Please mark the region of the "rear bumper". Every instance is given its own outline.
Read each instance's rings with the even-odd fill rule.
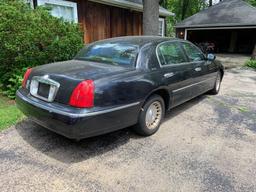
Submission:
[[[68,106],[57,104],[44,102],[29,95],[23,90],[21,89],[16,92],[16,102],[19,109],[27,116],[35,122],[40,125],[48,129],[71,139],[81,139],[94,136],[103,134],[124,128],[136,124],[138,119],[138,115],[140,110],[140,102],[133,103],[128,105],[118,106],[110,108],[100,109],[76,109]]]

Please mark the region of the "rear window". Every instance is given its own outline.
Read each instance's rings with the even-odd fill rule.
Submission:
[[[136,65],[135,64],[139,49],[137,45],[127,43],[123,43],[117,42],[113,43],[107,42],[109,43],[98,43],[90,45],[82,49],[75,58],[75,59],[80,60],[90,61],[108,64],[113,65],[128,67],[132,67]]]

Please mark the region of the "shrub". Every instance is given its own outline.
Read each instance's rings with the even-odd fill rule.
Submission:
[[[250,59],[252,60],[248,60],[246,63],[246,66],[253,68],[255,68],[256,70],[256,60]]]
[[[53,62],[71,59],[83,45],[82,34],[79,28],[78,24],[66,22],[64,20],[56,18],[50,15],[49,9],[41,7],[32,10],[23,0],[0,0],[0,69],[0,82],[3,93],[12,98],[15,96],[15,92],[20,86],[23,73],[26,68]]]

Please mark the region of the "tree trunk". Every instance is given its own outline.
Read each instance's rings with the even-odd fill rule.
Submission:
[[[251,59],[256,59],[256,43],[254,47],[254,48]]]
[[[181,1],[182,3],[181,18],[181,20],[184,20],[186,16],[187,11],[190,1],[191,0],[185,0]]]
[[[212,6],[213,5],[213,1],[211,0],[209,0],[209,6]]]
[[[144,35],[158,35],[159,31],[159,0],[143,0],[143,31]]]

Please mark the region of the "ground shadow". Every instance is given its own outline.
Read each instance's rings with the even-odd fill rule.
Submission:
[[[135,139],[140,138],[128,128],[108,134],[86,139],[79,141],[72,140],[64,137],[44,128],[31,121],[27,119],[23,121],[16,125],[16,129],[21,137],[29,144],[34,148],[43,153],[57,160],[67,164],[80,162],[85,160],[107,152],[117,148],[127,143],[130,139],[134,138]]]
[[[181,113],[203,101],[203,100],[207,98],[207,95],[202,95],[200,96],[199,96],[185,103],[174,108],[169,111],[167,111],[165,117],[164,122],[169,120],[173,118]]]
[[[85,139],[78,142],[73,141],[48,130],[40,126],[29,120],[24,120],[16,125],[16,129],[21,137],[29,144],[34,148],[50,157],[67,164],[75,163],[83,161],[92,158],[96,156],[118,148],[126,144],[133,139],[145,139],[137,135],[129,128],[128,128],[108,134],[91,138]],[[174,117],[205,99],[207,97],[203,95],[173,109],[166,114],[164,121],[170,120]]]

